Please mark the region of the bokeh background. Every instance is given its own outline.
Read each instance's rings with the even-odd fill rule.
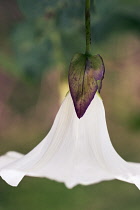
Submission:
[[[0,155],[10,150],[15,150],[23,153],[27,153],[36,145],[40,142],[50,129],[61,102],[68,89],[67,80],[68,67],[73,54],[77,52],[84,52],[85,48],[84,31],[84,0],[71,1],[65,0],[0,0]],[[125,160],[130,161],[140,162],[140,61],[139,57],[140,53],[140,42],[139,38],[140,28],[140,5],[138,0],[99,0],[94,3],[91,0],[92,50],[94,55],[98,53],[104,58],[106,71],[101,94],[103,98],[105,106],[108,126],[113,145],[117,151]],[[69,190],[61,183],[44,179],[25,177],[17,188],[10,187],[0,178],[0,210],[76,210],[140,210],[140,191],[133,185],[116,180],[88,186],[78,186],[71,190]]]

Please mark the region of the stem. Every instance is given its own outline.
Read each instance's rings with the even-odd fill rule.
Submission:
[[[89,55],[91,50],[91,36],[90,21],[90,0],[85,0],[85,27],[86,41],[86,50],[85,54]]]

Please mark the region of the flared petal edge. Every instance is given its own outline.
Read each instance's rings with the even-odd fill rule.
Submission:
[[[69,189],[79,184],[86,185],[98,183],[98,182],[116,179],[135,184],[140,189],[140,163],[130,163],[123,160],[114,149],[111,143],[106,124],[104,107],[100,95],[96,94],[84,116],[80,119],[77,118],[70,94],[68,94],[65,99],[60,108],[50,131],[40,144],[35,147],[32,151],[25,155],[15,152],[9,152],[0,157],[0,177],[12,186],[17,186],[25,175],[29,176],[47,178],[60,182],[64,182]]]

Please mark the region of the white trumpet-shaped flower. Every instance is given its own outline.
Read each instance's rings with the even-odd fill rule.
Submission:
[[[24,176],[43,177],[55,180],[60,182],[64,182],[67,187],[71,188],[78,184],[88,185],[102,181],[116,179],[135,184],[140,190],[140,165],[135,163],[130,163],[123,160],[114,149],[111,143],[108,132],[105,117],[104,107],[100,96],[96,93],[84,116],[80,120],[76,115],[72,99],[70,94],[67,95],[59,110],[52,127],[50,131],[43,141],[30,152],[26,155],[23,155],[16,152],[9,152],[0,157],[0,176],[9,184],[13,186],[17,186]]]

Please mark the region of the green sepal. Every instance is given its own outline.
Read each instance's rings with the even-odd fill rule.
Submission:
[[[103,61],[100,55],[94,55],[96,56],[81,54],[75,54],[71,61],[69,70],[68,79],[69,83],[70,91],[78,118],[80,118],[83,116],[92,100],[97,90],[100,91],[101,87],[101,82],[104,76],[104,66]]]

